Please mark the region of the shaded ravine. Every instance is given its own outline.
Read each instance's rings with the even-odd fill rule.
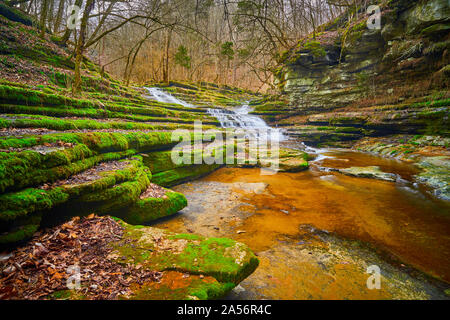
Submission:
[[[412,177],[418,172],[414,166],[399,161],[346,150],[308,150],[318,154],[309,171],[298,173],[281,173],[271,176],[262,176],[258,169],[223,168],[200,180],[178,186],[173,189],[186,195],[189,205],[176,216],[157,222],[155,226],[177,232],[195,233],[211,237],[229,237],[245,243],[258,254],[261,264],[255,272],[230,294],[229,298],[268,299],[411,299],[448,298],[443,290],[448,290],[450,278],[450,229],[449,204],[431,197],[419,186],[415,185]],[[382,171],[397,174],[397,182],[391,182],[346,176],[326,169],[348,168],[354,166],[378,166]],[[382,286],[380,290],[368,290],[366,282],[369,276],[366,272],[367,267],[374,264],[380,267],[382,276]]]

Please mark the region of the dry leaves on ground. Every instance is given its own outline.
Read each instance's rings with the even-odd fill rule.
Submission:
[[[67,281],[73,274],[70,268],[79,268],[80,272],[81,287],[77,292],[77,296],[83,296],[89,299],[116,299],[120,296],[130,294],[130,284],[142,284],[149,281],[158,281],[163,275],[159,272],[145,270],[141,267],[129,264],[125,265],[119,264],[107,257],[113,250],[109,244],[122,238],[124,229],[110,217],[99,217],[91,215],[86,218],[74,218],[70,221],[45,232],[37,233],[33,239],[26,245],[11,252],[11,256],[0,262],[0,299],[45,299],[55,292],[67,289]]]

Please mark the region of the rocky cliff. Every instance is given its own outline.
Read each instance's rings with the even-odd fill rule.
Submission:
[[[449,57],[450,6],[447,0],[409,1],[400,0],[378,2],[381,12],[381,29],[368,29],[371,18],[364,7],[346,13],[300,41],[296,48],[284,53],[281,58],[281,67],[275,71],[276,83],[282,92],[290,98],[290,109],[271,119],[279,125],[286,126],[291,134],[301,136],[308,142],[316,144],[359,139],[366,134],[376,136],[399,133],[448,135],[449,76],[450,72]]]

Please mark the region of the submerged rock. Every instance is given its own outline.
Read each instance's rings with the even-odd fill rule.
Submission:
[[[343,169],[338,169],[338,172],[342,173],[346,175],[365,178],[369,178],[382,180],[394,182],[396,181],[397,177],[396,175],[392,173],[388,173],[381,171],[379,167],[375,166],[369,166],[367,167],[354,167]]]
[[[398,135],[379,138],[367,138],[360,141],[354,148],[360,151],[365,151],[387,157],[392,157],[401,160],[414,163],[422,172],[414,176],[417,181],[432,189],[432,194],[438,198],[445,200],[450,200],[450,154],[448,147],[450,139],[445,137],[435,136],[419,136]]]

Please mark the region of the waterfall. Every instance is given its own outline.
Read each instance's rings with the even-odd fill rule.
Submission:
[[[250,115],[249,113],[251,110],[250,106],[247,103],[233,110],[220,109],[216,109],[212,108],[208,109],[208,113],[217,118],[223,128],[233,128],[246,130],[257,134],[255,135],[261,134],[266,132],[268,139],[278,139],[279,142],[285,139],[285,137],[281,129],[269,127],[265,121],[261,118],[255,115]]]
[[[144,87],[149,93],[153,99],[159,102],[168,103],[179,104],[185,107],[194,108],[197,106],[188,103],[179,99],[168,93],[159,88],[153,87]]]
[[[255,115],[251,115],[248,113],[252,110],[247,102],[241,106],[232,110],[214,108],[210,108],[207,110],[209,114],[217,118],[220,123],[222,128],[232,128],[241,129],[245,131],[248,131],[250,136],[260,136],[266,133],[269,140],[276,139],[279,141],[285,140],[286,138],[281,129],[269,127],[263,119]],[[153,87],[143,87],[148,91],[152,98],[159,102],[179,104],[186,107],[197,107],[177,98],[159,88]]]

